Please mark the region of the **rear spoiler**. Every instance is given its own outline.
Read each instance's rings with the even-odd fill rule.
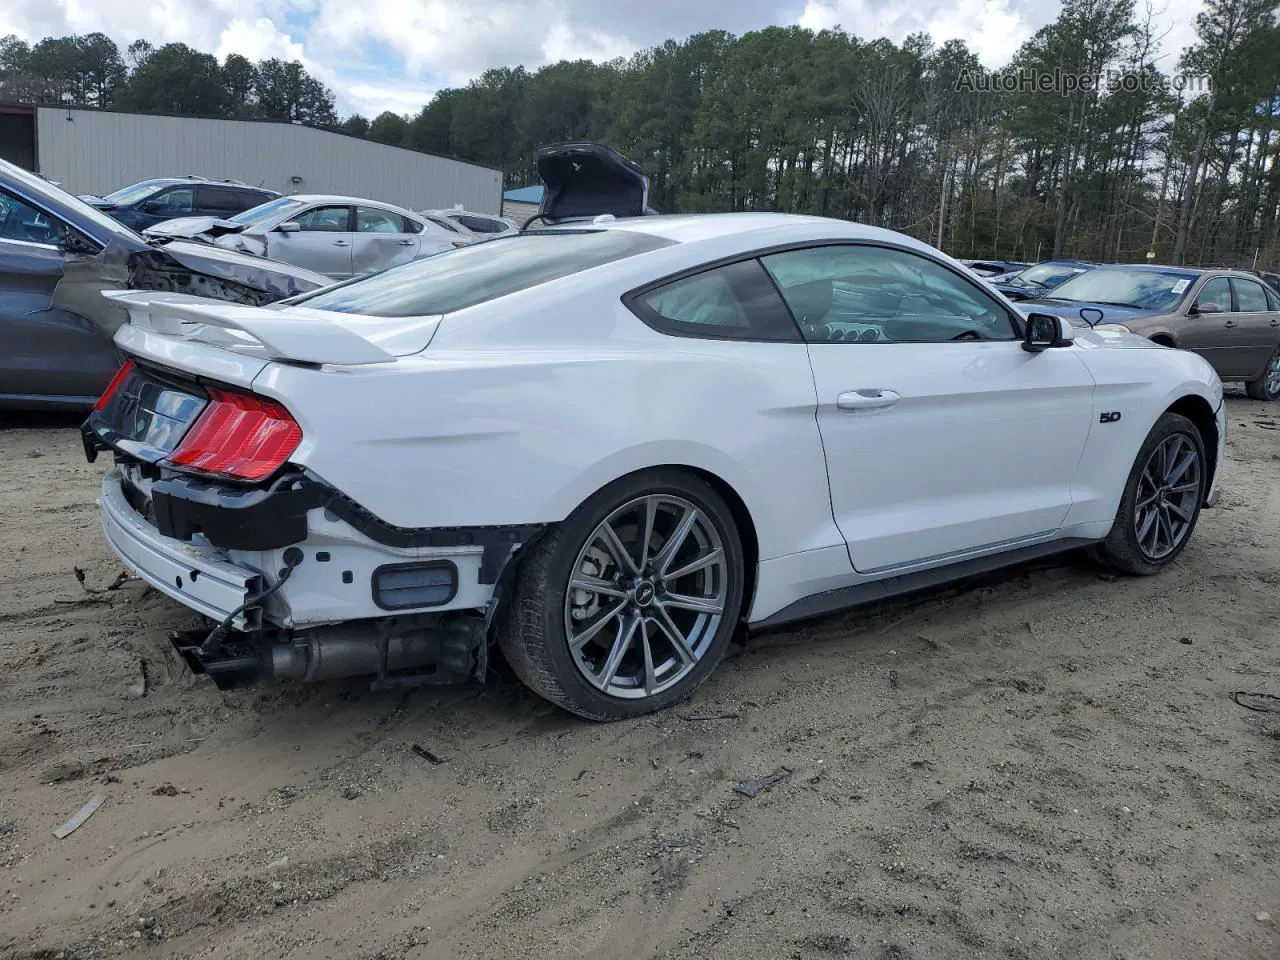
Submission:
[[[158,334],[199,341],[229,348],[250,346],[272,360],[314,364],[359,365],[394,361],[395,356],[336,322],[183,294],[161,291],[106,290],[101,295],[128,311],[130,323]]]

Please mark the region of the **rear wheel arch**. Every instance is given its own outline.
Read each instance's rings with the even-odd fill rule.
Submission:
[[[739,493],[712,472],[681,464],[662,464],[628,472],[597,489],[560,522],[553,524],[518,558],[519,569],[509,571],[511,592],[500,601],[506,609],[493,618],[494,638],[516,675],[537,693],[582,717],[604,720],[640,715],[684,699],[707,678],[734,638],[741,635],[741,619],[754,578],[755,526]],[[676,577],[710,577],[694,572],[715,563],[721,568],[713,581],[667,594],[666,567],[645,567],[636,580],[634,542],[642,516],[631,511],[652,497],[656,503],[685,500],[684,517],[703,526],[692,534],[717,546],[715,557]],[[650,655],[649,630],[665,616],[668,637],[684,632],[688,641],[679,674],[650,688],[657,660],[647,667],[643,694],[636,694],[634,674],[622,682],[632,693],[610,689],[615,672],[629,664],[633,674],[640,668],[629,655],[643,645],[646,664]],[[621,602],[580,633],[583,646],[575,646],[568,623],[568,603],[587,603],[574,598],[574,592],[621,598]],[[613,531],[613,544],[632,554],[633,573],[629,579],[617,552],[597,531],[620,515],[624,523]],[[618,569],[606,559],[595,571],[580,565],[592,544],[612,553]],[[654,616],[653,610],[673,607],[697,611],[694,623],[677,626],[669,611]],[[695,597],[722,602],[715,610],[686,605]],[[650,514],[651,530],[658,536],[670,535],[655,518],[661,514]],[[581,660],[592,644],[599,671]],[[704,639],[710,646],[696,647],[692,639],[701,629]],[[600,633],[601,625],[611,622],[618,636]],[[688,543],[689,527],[684,530],[672,544]],[[637,582],[649,586],[648,598],[641,598]],[[604,636],[604,647],[591,637]]]
[[[566,515],[589,500],[610,485],[644,473],[656,471],[675,471],[695,477],[708,484],[726,503],[737,527],[744,555],[744,609],[749,610],[754,599],[759,559],[759,542],[755,521],[743,497],[731,483],[712,470],[686,463],[661,463],[626,472],[601,484],[581,498]],[[520,556],[528,552],[522,548]]]

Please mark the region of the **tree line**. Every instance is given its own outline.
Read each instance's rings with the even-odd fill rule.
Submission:
[[[1166,50],[1148,15],[1140,15],[1133,0],[1064,0],[1058,17],[1020,46],[1008,66],[994,76],[963,43],[913,35],[900,44],[832,30],[773,27],[739,36],[712,30],[603,64],[581,61],[488,70],[464,87],[441,90],[417,115],[333,118],[332,96],[297,66],[292,85],[280,79],[279,61],[231,66],[185,48],[172,59],[206,58],[201,87],[217,107],[279,118],[286,102],[296,118],[378,141],[467,159],[505,170],[508,187],[537,183],[532,151],[542,143],[580,139],[604,141],[641,164],[651,178],[650,204],[661,211],[781,210],[847,218],[903,231],[960,256],[1029,259],[1067,256],[1107,262],[1143,261],[1280,268],[1280,0],[1209,0],[1196,22],[1196,43],[1185,51]],[[47,95],[101,104],[105,89],[111,106],[197,112],[191,70],[142,72],[174,44],[137,56],[134,44],[114,81],[92,56],[56,77],[29,69]],[[0,99],[8,88],[9,40],[0,42]],[[297,91],[307,80],[309,98],[280,96],[280,87]]]
[[[177,42],[155,47],[145,39],[133,42],[122,54],[115,42],[100,32],[86,35],[44,39],[32,45],[12,35],[0,39],[0,100],[34,103],[87,105],[106,109],[248,119],[270,119],[333,127],[337,125],[333,93],[298,63],[272,58],[253,63],[239,54],[228,55],[221,63],[213,56]]]

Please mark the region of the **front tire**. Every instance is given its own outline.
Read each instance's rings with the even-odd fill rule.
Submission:
[[[1099,549],[1100,559],[1123,572],[1135,575],[1152,575],[1164,569],[1182,552],[1191,536],[1199,516],[1209,472],[1203,441],[1197,428],[1189,419],[1177,414],[1165,413],[1156,423],[1140,449],[1129,476],[1113,528]]]
[[[1263,401],[1273,401],[1280,397],[1280,347],[1277,347],[1262,375],[1258,380],[1246,383],[1246,391],[1248,396],[1253,399]]]
[[[742,605],[745,576],[743,546],[730,509],[712,487],[694,475],[675,469],[657,469],[622,478],[595,494],[558,527],[539,540],[518,571],[511,602],[499,628],[498,641],[515,674],[531,689],[567,710],[590,720],[617,720],[660,710],[690,696],[721,660],[737,626]]]

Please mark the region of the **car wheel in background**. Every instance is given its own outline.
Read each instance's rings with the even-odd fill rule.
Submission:
[[[1261,378],[1246,384],[1246,390],[1249,397],[1256,400],[1271,401],[1280,398],[1280,347],[1278,347],[1268,363]]]
[[[1163,569],[1179,555],[1189,541],[1199,516],[1209,472],[1203,441],[1197,428],[1190,420],[1177,414],[1165,413],[1157,422],[1142,445],[1130,473],[1112,531],[1097,551],[1103,561],[1124,572],[1137,575],[1152,575]]]
[[[744,553],[731,512],[713,487],[681,470],[658,469],[622,478],[598,492],[534,546],[531,554],[522,560],[512,597],[499,629],[498,642],[517,676],[534,691],[575,714],[595,720],[621,719],[659,710],[688,697],[720,662],[738,624],[744,589]]]

